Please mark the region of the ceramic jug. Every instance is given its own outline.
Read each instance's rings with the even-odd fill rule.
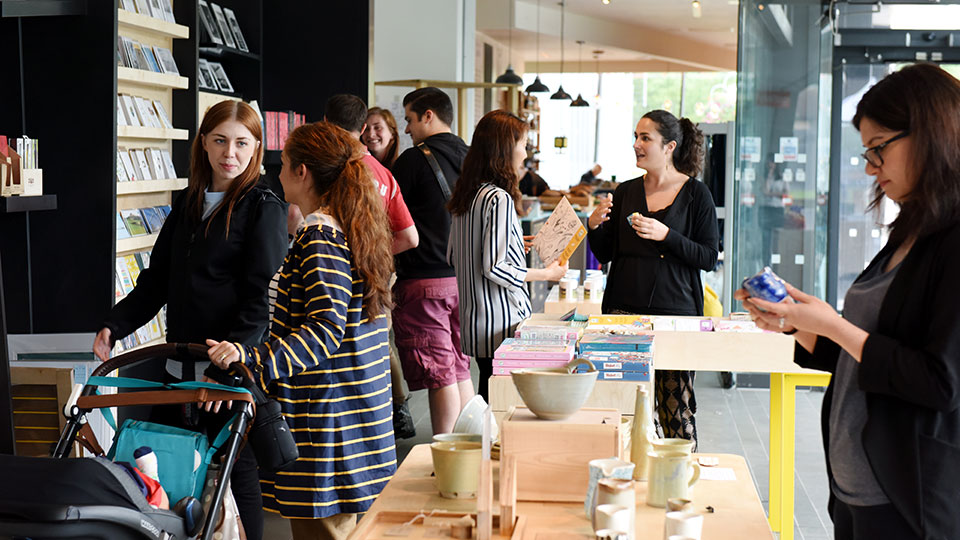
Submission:
[[[633,474],[634,464],[629,462],[614,458],[607,459],[594,459],[589,462],[589,479],[588,488],[584,504],[584,508],[587,519],[592,519],[597,497],[598,482],[603,479],[614,479],[629,480]]]
[[[596,498],[596,506],[610,504],[627,507],[630,515],[630,523],[627,536],[627,540],[633,540],[636,520],[636,495],[634,486],[635,482],[631,480],[603,479],[598,482]]]
[[[647,481],[649,468],[647,454],[652,450],[651,441],[655,436],[655,431],[653,423],[652,408],[650,404],[650,397],[645,386],[638,384],[631,437],[631,445],[630,460],[634,463],[633,480]]]
[[[650,460],[650,467],[647,494],[647,505],[664,508],[667,500],[671,498],[690,499],[690,488],[698,481],[700,474],[700,468],[698,464],[692,461],[690,456],[679,452],[650,452],[648,456]]]
[[[593,530],[596,531],[604,529],[610,529],[620,531],[626,531],[630,525],[630,508],[618,505],[606,504],[597,506],[592,520]]]

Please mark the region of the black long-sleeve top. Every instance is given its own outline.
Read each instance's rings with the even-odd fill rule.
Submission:
[[[703,183],[692,178],[685,182],[671,205],[655,213],[648,212],[643,176],[621,184],[614,192],[610,219],[587,234],[590,248],[601,263],[611,262],[602,308],[605,314],[615,310],[654,315],[703,315],[703,291],[699,270],[713,270],[718,258],[719,236],[716,212],[711,193]],[[640,238],[625,218],[635,212],[657,219],[669,228],[666,238],[660,242]]]
[[[886,496],[919,536],[930,539],[960,538],[960,514],[955,509],[960,476],[960,404],[960,309],[957,302],[957,277],[960,272],[960,224],[954,224],[917,241],[904,259],[881,304],[877,331],[870,334],[864,343],[857,378],[858,387],[866,393],[867,419],[861,437],[864,449],[873,472]],[[795,362],[804,367],[834,373],[841,348],[837,343],[819,335],[811,354],[796,344]],[[829,421],[834,385],[832,380],[824,396],[821,417],[824,448],[829,449]],[[898,244],[887,244],[861,275],[868,273],[897,249]],[[827,451],[827,472],[832,475]]]
[[[279,198],[268,189],[256,186],[235,204],[231,219],[229,236],[225,237],[226,213],[223,209],[201,223],[191,223],[186,214],[185,195],[179,198],[161,229],[151,254],[149,267],[141,272],[135,288],[111,310],[102,326],[110,328],[114,341],[128,335],[154,317],[163,305],[167,304],[167,342],[202,343],[208,338],[257,345],[262,341],[268,326],[268,283],[281,265],[287,250],[286,210]],[[209,231],[204,233],[210,219]]]

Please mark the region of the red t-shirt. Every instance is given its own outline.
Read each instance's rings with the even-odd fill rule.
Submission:
[[[397,183],[391,172],[386,168],[371,154],[367,153],[363,158],[364,163],[370,168],[378,185],[378,191],[384,202],[384,206],[390,221],[391,230],[395,233],[414,225],[412,217],[405,203]]]

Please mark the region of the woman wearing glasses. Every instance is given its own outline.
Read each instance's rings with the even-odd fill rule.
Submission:
[[[876,208],[885,196],[899,205],[899,215],[891,225],[889,241],[853,284],[846,296],[842,318],[827,303],[787,285],[790,299],[774,304],[750,297],[741,289],[736,294],[761,328],[792,334],[796,341],[795,362],[803,366],[833,373],[822,407],[823,435],[831,490],[830,509],[837,539],[898,538],[960,538],[960,514],[954,509],[960,474],[960,309],[957,304],[956,280],[960,270],[960,82],[935,65],[920,63],[885,77],[862,97],[853,121],[865,146],[866,173],[877,179],[871,208]]]

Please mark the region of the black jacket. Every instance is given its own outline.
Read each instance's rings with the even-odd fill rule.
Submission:
[[[403,252],[395,256],[397,279],[417,279],[455,277],[454,269],[445,260],[451,220],[450,214],[446,207],[447,201],[444,197],[433,170],[419,149],[414,147],[405,150],[397,160],[392,171],[416,226],[420,238],[418,247]],[[429,137],[424,140],[436,158],[452,193],[459,178],[463,161],[469,148],[460,138],[451,133],[441,133]]]
[[[166,304],[167,308],[167,342],[204,343],[204,339],[228,340],[250,345],[261,344],[268,327],[268,283],[281,265],[287,250],[286,210],[278,197],[267,188],[256,186],[235,204],[231,219],[229,237],[225,238],[226,213],[223,209],[211,217],[209,232],[204,233],[208,220],[191,225],[185,213],[185,195],[178,198],[162,228],[151,253],[149,268],[140,273],[136,287],[112,309],[104,323],[111,331],[114,340],[124,337],[146,323]]]
[[[867,419],[861,438],[870,465],[883,491],[916,532],[925,539],[960,539],[960,514],[954,506],[960,494],[960,310],[956,285],[960,270],[960,227],[959,223],[917,241],[903,261],[882,302],[877,331],[869,335],[864,345],[858,376],[859,387],[866,393]],[[797,344],[794,362],[804,367],[834,372],[840,350],[838,344],[819,336],[812,354]],[[833,390],[832,381],[824,397],[821,418],[825,451],[829,448],[828,423]],[[888,244],[872,261],[866,272],[899,246]],[[827,451],[828,475],[832,475]]]
[[[602,308],[605,314],[616,310],[649,315],[703,315],[703,289],[699,270],[713,270],[718,258],[719,234],[715,207],[712,196],[703,182],[690,178],[683,186],[660,220],[670,229],[665,239],[659,242],[640,238],[625,219],[635,211],[648,216],[643,177],[624,182],[615,189],[609,220],[587,234],[590,248],[601,263],[611,262]]]

